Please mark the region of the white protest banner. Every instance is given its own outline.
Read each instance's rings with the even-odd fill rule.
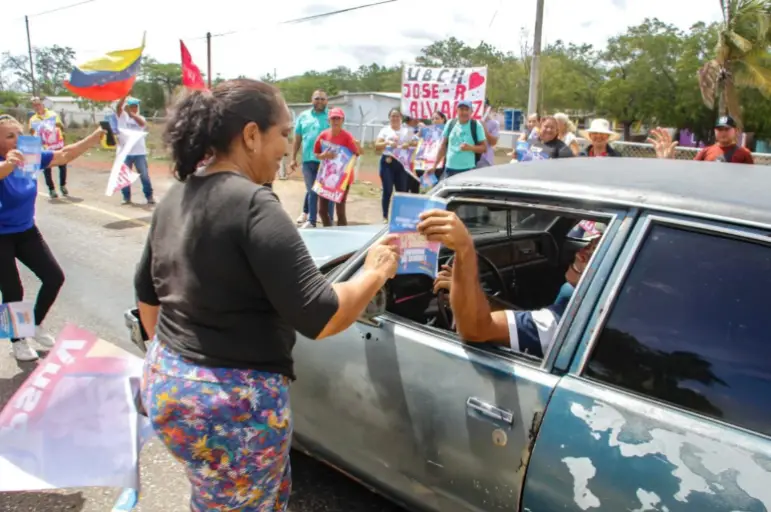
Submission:
[[[472,118],[481,119],[484,114],[487,80],[487,67],[463,68],[437,68],[408,65],[403,68],[401,110],[403,114],[418,119],[430,119],[434,112],[438,110],[442,112],[449,118],[456,117],[457,105],[460,100],[468,100],[472,102]]]
[[[106,195],[111,196],[116,192],[124,187],[129,186],[139,178],[139,174],[129,168],[125,163],[126,158],[136,142],[143,137],[147,136],[147,132],[123,129],[120,134],[125,135],[125,141],[120,148],[116,155],[110,174],[106,190]]]
[[[69,325],[61,332],[54,347],[16,392],[0,413],[0,492],[44,490],[77,487],[115,487],[139,489],[138,461],[140,450],[149,430],[149,420],[138,413],[135,401],[142,373],[143,360],[85,330]]]

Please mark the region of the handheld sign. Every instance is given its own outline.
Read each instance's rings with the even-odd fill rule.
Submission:
[[[19,136],[17,140],[17,149],[23,154],[24,160],[22,166],[15,169],[14,174],[21,177],[34,178],[41,168],[42,154],[42,142],[40,138],[33,136]]]

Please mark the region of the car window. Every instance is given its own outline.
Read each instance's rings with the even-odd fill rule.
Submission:
[[[558,217],[555,213],[535,210],[520,210],[503,207],[461,203],[454,208],[455,212],[468,228],[474,233],[507,231],[509,222],[511,222],[511,230],[522,230],[545,231]]]
[[[771,435],[771,410],[768,406],[768,398],[771,394],[771,342],[768,318],[771,287],[771,247],[757,243],[664,226],[653,226],[618,294],[586,369],[587,376],[691,410],[760,432]]]

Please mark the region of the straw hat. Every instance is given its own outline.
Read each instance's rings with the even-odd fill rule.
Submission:
[[[609,141],[614,141],[619,139],[620,135],[611,129],[609,120],[597,118],[593,120],[589,128],[580,132],[580,137],[590,140],[590,134],[594,133],[605,134],[609,136]]]

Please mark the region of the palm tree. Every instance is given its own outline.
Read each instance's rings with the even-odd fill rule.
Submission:
[[[737,87],[750,87],[758,89],[765,95],[771,94],[771,55],[768,50],[771,39],[771,0],[720,0],[723,21],[718,27],[718,43],[715,49],[715,56],[699,70],[699,83],[704,103],[713,110],[717,99],[719,115],[732,115],[741,128],[741,115],[739,97]]]

